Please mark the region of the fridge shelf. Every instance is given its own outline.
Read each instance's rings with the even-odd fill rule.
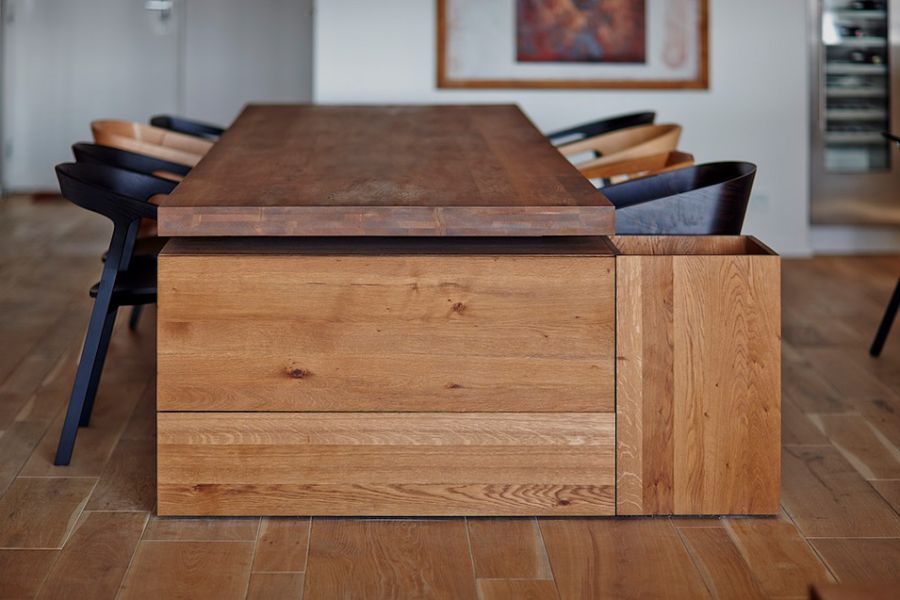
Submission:
[[[831,10],[825,10],[826,14],[830,14],[836,17],[845,18],[874,19],[885,19],[887,16],[887,12],[883,10],[863,10],[841,9],[833,9]]]
[[[858,145],[885,144],[885,140],[881,134],[877,132],[827,132],[825,135],[825,142],[830,145]]]
[[[885,75],[887,72],[887,64],[847,63],[837,63],[833,62],[826,65],[826,74],[855,74],[878,75]]]
[[[887,120],[888,116],[887,111],[883,109],[826,109],[826,116],[828,120],[845,120],[849,121],[862,120]]]
[[[887,96],[887,92],[884,88],[874,87],[827,87],[826,91],[828,98],[883,98]]]

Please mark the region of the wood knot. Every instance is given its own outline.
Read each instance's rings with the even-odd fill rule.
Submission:
[[[288,372],[291,377],[297,379],[302,379],[312,374],[310,371],[299,368],[291,368]]]
[[[567,506],[571,504],[572,503],[568,500],[564,499],[559,499],[558,501],[558,505],[561,506]]]
[[[448,389],[461,389],[463,386],[457,383],[452,383],[452,382],[447,384],[444,386]]]
[[[464,303],[460,302],[457,302],[452,305],[452,310],[457,313],[459,314],[463,314],[466,309],[466,307]]]

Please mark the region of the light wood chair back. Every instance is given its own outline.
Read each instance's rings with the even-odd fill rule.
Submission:
[[[633,158],[611,163],[590,166],[579,169],[587,179],[605,179],[615,183],[640,177],[653,175],[691,166],[695,163],[693,154],[680,151],[671,151],[638,158]]]
[[[681,126],[674,124],[662,124],[658,125],[645,125],[627,128],[567,144],[557,147],[563,155],[570,157],[589,152],[599,153],[599,157],[576,163],[579,169],[609,164],[626,160],[645,157],[673,151],[677,148],[682,130]]]
[[[212,146],[213,142],[160,128],[124,120],[100,120],[90,123],[95,143],[121,149],[188,166],[195,166]]]

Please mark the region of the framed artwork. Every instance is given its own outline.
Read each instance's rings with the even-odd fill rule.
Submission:
[[[438,55],[438,88],[670,88],[703,89],[708,88],[708,0],[437,0]]]

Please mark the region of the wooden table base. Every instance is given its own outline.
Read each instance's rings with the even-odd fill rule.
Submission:
[[[778,511],[780,322],[778,256],[749,238],[633,238],[624,240],[596,237],[487,240],[269,239],[173,240],[159,259],[158,418],[158,508],[160,515],[508,515],[771,514]]]

